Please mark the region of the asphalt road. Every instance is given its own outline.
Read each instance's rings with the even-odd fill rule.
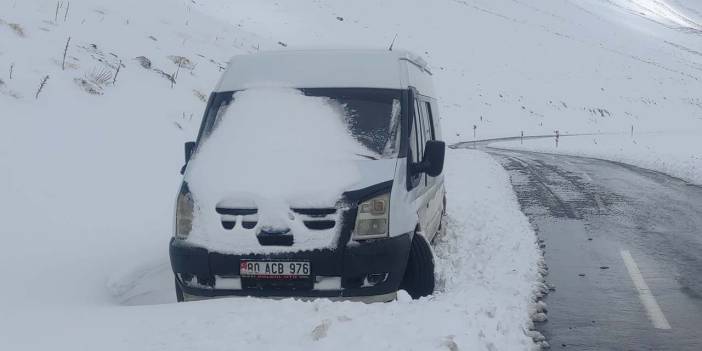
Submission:
[[[492,149],[488,150],[508,170],[522,209],[534,226],[542,243],[549,272],[546,281],[556,289],[546,297],[548,321],[537,324],[553,350],[702,350],[702,188],[659,173],[619,163],[585,158]]]

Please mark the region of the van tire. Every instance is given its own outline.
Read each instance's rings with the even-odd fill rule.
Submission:
[[[184,295],[182,290],[176,278],[175,280],[174,278],[175,286],[175,290],[177,301],[178,302],[184,302]]]
[[[422,297],[431,295],[434,291],[435,283],[433,254],[427,241],[421,234],[415,233],[411,244],[408,262],[401,287],[414,299],[418,299]]]

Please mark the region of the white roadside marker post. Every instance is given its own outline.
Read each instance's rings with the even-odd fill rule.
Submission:
[[[474,139],[474,150],[476,147],[477,139],[476,135],[477,125],[473,125]]]

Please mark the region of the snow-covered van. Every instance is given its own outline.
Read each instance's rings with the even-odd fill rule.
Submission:
[[[170,256],[178,301],[229,296],[250,296],[346,299],[369,302],[394,300],[401,288],[414,298],[430,295],[434,289],[434,264],[430,241],[444,229],[445,197],[443,170],[445,148],[430,70],[423,59],[406,51],[370,50],[307,50],[268,52],[233,57],[209,99],[196,142],[186,142],[184,175],[176,203],[173,237],[170,242]]]

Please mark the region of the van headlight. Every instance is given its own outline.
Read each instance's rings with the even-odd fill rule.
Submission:
[[[176,222],[175,235],[176,239],[183,240],[187,239],[192,229],[193,216],[194,210],[194,204],[191,195],[188,191],[181,191],[178,196],[176,207]]]
[[[363,202],[359,204],[356,218],[355,227],[352,238],[355,240],[364,240],[369,239],[384,238],[389,236],[388,221],[390,194],[384,194]]]

